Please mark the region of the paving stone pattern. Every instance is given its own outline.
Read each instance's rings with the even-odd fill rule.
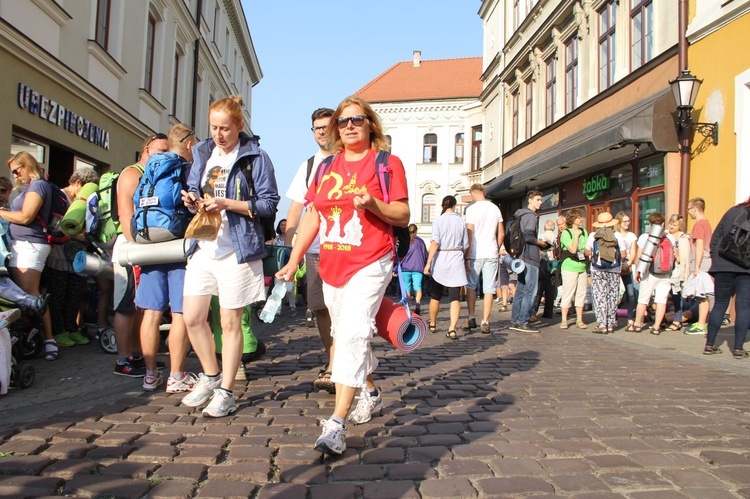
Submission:
[[[504,330],[510,314],[492,314],[492,335],[462,333],[458,342],[445,338],[445,311],[438,322],[439,334],[429,335],[419,351],[406,355],[377,338],[373,341],[381,363],[375,375],[384,397],[384,413],[366,424],[348,427],[347,450],[342,457],[325,458],[311,448],[320,431],[319,419],[331,416],[334,396],[311,389],[322,360],[318,335],[307,330],[302,319],[281,318],[271,325],[256,325],[257,335],[268,344],[268,357],[248,367],[247,380],[234,383],[239,410],[229,418],[209,419],[179,404],[182,396],[140,392],[140,381],[111,375],[111,358],[90,347],[65,350],[59,362],[35,365],[42,373],[36,385],[25,391],[15,390],[0,400],[4,413],[35,414],[23,397],[39,400],[56,386],[40,385],[56,378],[65,391],[40,403],[51,417],[0,427],[0,496],[36,497],[51,496],[139,498],[148,497],[359,498],[525,497],[628,498],[750,498],[750,389],[747,376],[680,352],[664,352],[657,346],[663,338],[643,335],[633,342],[622,331],[606,337],[550,324],[537,335]],[[71,366],[79,366],[74,375],[87,377],[92,383],[65,384]],[[697,350],[702,340],[675,334],[671,341],[688,342]],[[198,370],[196,358],[189,358],[189,367]]]

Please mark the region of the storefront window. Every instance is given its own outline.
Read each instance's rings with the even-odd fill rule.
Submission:
[[[45,146],[31,141],[20,136],[13,135],[11,145],[11,155],[14,155],[23,151],[30,153],[39,163],[45,163],[46,161]]]
[[[639,226],[641,235],[649,230],[648,216],[653,213],[660,213],[664,214],[665,210],[665,194],[663,193],[650,194],[652,195],[641,196],[638,201],[639,209]]]
[[[552,209],[556,209],[559,205],[559,200],[560,196],[559,194],[559,190],[556,186],[555,188],[544,191],[542,196],[543,200],[542,205],[540,210],[544,211]]]
[[[614,169],[610,174],[610,195],[613,197],[618,197],[622,195],[628,195],[632,191],[633,185],[633,168],[631,164]]]
[[[642,189],[662,185],[664,184],[664,169],[663,156],[661,156],[643,161],[638,169],[638,187]]]
[[[628,214],[629,216],[632,215],[632,200],[629,198],[620,200],[611,201],[609,211],[614,217],[618,213],[622,211]]]

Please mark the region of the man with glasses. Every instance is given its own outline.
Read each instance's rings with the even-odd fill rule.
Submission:
[[[327,148],[327,129],[334,110],[327,108],[319,108],[312,113],[312,134],[319,148],[314,155],[300,165],[285,196],[292,201],[287,214],[287,226],[285,234],[285,245],[291,246],[304,209],[305,197],[319,165],[323,159],[331,155]],[[323,300],[322,281],[318,274],[319,258],[319,241],[316,237],[305,256],[307,275],[307,321],[309,326],[314,316],[321,340],[328,356],[328,361],[314,382],[314,387],[318,390],[325,390],[331,393],[335,393],[335,386],[330,380],[330,366],[333,355],[333,343],[331,335],[331,318]]]
[[[138,335],[132,332],[139,331],[141,317],[136,314],[135,298],[136,276],[137,269],[131,266],[123,267],[118,264],[117,254],[120,246],[126,241],[134,242],[130,229],[135,208],[133,197],[150,155],[168,151],[167,135],[158,133],[148,137],[144,140],[138,162],[123,168],[117,180],[117,208],[120,223],[113,251],[112,260],[115,275],[114,282],[114,328],[117,347],[117,357],[114,374],[131,377],[143,377],[146,373],[143,357],[138,353],[131,355],[131,348],[140,343]]]

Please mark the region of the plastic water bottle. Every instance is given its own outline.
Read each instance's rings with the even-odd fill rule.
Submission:
[[[267,299],[264,307],[259,316],[262,321],[266,323],[272,323],[275,317],[277,311],[281,307],[282,301],[287,291],[286,283],[282,280],[277,279],[271,293]]]

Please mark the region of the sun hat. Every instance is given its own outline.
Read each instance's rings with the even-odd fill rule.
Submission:
[[[611,227],[616,225],[617,221],[609,212],[603,212],[598,215],[596,222],[592,223],[592,226],[597,228],[606,227]]]

